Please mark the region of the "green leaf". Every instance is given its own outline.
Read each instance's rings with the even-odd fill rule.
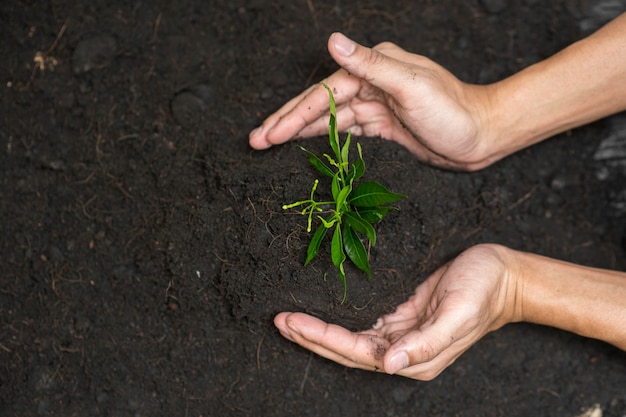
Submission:
[[[338,130],[336,124],[336,118],[335,114],[331,113],[329,124],[329,140],[331,148],[337,159],[340,161],[339,138]]]
[[[320,245],[322,241],[325,236],[328,229],[324,225],[320,225],[316,230],[310,241],[307,251],[307,256],[305,261],[304,266],[307,266],[310,261],[317,255]]]
[[[362,157],[362,152],[361,147],[359,143],[357,143],[357,148],[359,153],[359,157],[353,165],[348,173],[348,182],[352,182],[356,181],[362,177],[365,172],[365,163]]]
[[[371,279],[371,271],[369,266],[369,262],[366,249],[356,233],[349,225],[345,225],[343,237],[344,247],[346,253],[348,257],[358,268],[367,273],[367,274]]]
[[[351,134],[349,131],[345,142],[341,149],[341,155],[340,161],[341,159],[340,165],[342,170],[343,169],[345,173],[346,172],[348,171],[349,155],[349,149],[351,141]]]
[[[336,199],[336,210],[338,213],[342,213],[344,211],[343,208],[349,195],[352,190],[352,185],[348,184],[341,189]]]
[[[331,190],[333,198],[333,200],[337,201],[341,187],[340,183],[339,172],[338,172],[333,175],[331,183]]]
[[[361,218],[370,223],[375,223],[383,219],[387,215],[389,211],[397,209],[395,207],[383,206],[376,207],[358,207],[357,210]]]
[[[334,266],[338,269],[343,268],[343,263],[346,258],[343,247],[342,241],[342,237],[341,228],[339,224],[335,227],[334,231],[331,244],[331,256]]]
[[[347,285],[344,268],[342,264],[339,270],[338,268],[338,275],[342,284],[343,289],[343,293],[341,303],[342,304],[344,303],[347,295]]]
[[[349,226],[353,229],[361,233],[365,234],[372,245],[376,245],[376,233],[371,223],[361,217],[358,212],[350,211],[344,212],[344,218]]]
[[[330,114],[329,127],[329,139],[330,145],[337,159],[341,162],[341,155],[339,147],[339,138],[336,119],[336,105],[334,97],[332,91],[328,85],[321,83],[326,89],[328,93],[329,97],[329,109]]]
[[[351,194],[349,202],[351,204],[358,207],[373,207],[391,203],[398,201],[398,200],[406,197],[406,196],[392,192],[379,183],[371,181],[373,182],[364,182],[355,187]]]
[[[376,242],[376,232],[372,224],[384,218],[393,207],[388,205],[406,196],[392,192],[377,182],[366,182],[356,185],[365,172],[366,168],[362,153],[361,145],[357,143],[358,156],[352,164],[349,159],[351,146],[353,139],[350,131],[342,145],[338,130],[337,107],[333,93],[329,86],[322,83],[328,93],[330,114],[328,126],[329,141],[332,152],[326,153],[319,157],[301,146],[299,147],[308,154],[309,161],[313,167],[323,175],[331,178],[331,190],[333,201],[317,201],[315,196],[319,180],[315,180],[308,199],[284,205],[283,209],[299,207],[302,214],[307,216],[307,230],[311,230],[312,219],[315,214],[321,222],[314,232],[307,248],[305,267],[317,256],[323,240],[330,229],[334,228],[331,243],[331,258],[343,286],[342,304],[346,300],[347,286],[344,263],[348,259],[371,277],[371,273],[367,251],[362,239],[365,236],[373,246]]]
[[[334,265],[337,271],[343,287],[343,293],[342,304],[345,300],[347,291],[347,287],[344,266],[344,264],[346,257],[344,250],[341,231],[340,224],[337,224],[334,231],[332,239],[331,248],[331,257]]]
[[[335,174],[318,156],[311,152],[306,149],[306,148],[299,146],[300,149],[307,153],[309,157],[309,161],[313,167],[314,167],[321,173],[326,176],[331,177]]]

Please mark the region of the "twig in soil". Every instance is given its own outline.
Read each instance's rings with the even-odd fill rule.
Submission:
[[[220,257],[218,253],[214,251],[213,253],[214,255],[218,260],[221,264],[230,265],[230,266],[235,265],[235,263],[230,261],[227,259]]]
[[[310,12],[313,16],[315,13],[315,8],[311,0],[307,0],[307,4]]]
[[[358,311],[361,311],[365,309],[374,299],[373,297],[369,299],[362,307],[358,307],[353,304],[352,303],[352,308]]]
[[[128,249],[135,239],[142,235],[145,231],[146,230],[142,229],[132,231],[131,236],[125,244],[124,248]]]
[[[236,386],[240,379],[240,375],[238,374],[236,379],[235,380],[230,386],[228,390],[228,391],[224,397],[226,398],[230,397],[231,394],[235,386]]]
[[[269,234],[271,237],[272,235],[272,241],[276,239],[276,237],[272,232],[269,227],[268,224],[272,217],[272,212],[269,210],[267,210],[267,202],[271,200],[267,199],[265,200],[261,200],[261,204],[262,203],[264,208],[266,208],[266,212],[270,212],[269,218],[267,221],[263,220],[257,213],[256,207],[250,198],[251,197],[247,197],[247,201],[249,202],[250,206],[252,209],[254,218],[264,225],[265,229]]]
[[[253,203],[250,198],[251,197],[247,197],[247,199],[252,209],[254,217],[258,219],[256,209]]]
[[[538,389],[538,392],[544,392],[549,394],[555,397],[555,398],[559,398],[562,396],[557,392],[548,388],[547,388],[542,387]]]
[[[297,238],[298,241],[300,241],[299,235],[304,229],[303,227],[298,225],[299,226],[295,228],[286,236],[285,241],[285,248],[290,251],[289,243],[292,238]],[[270,243],[269,247],[271,247],[271,243],[277,238],[274,238]]]
[[[510,211],[530,198],[537,188],[537,185],[534,185],[527,193],[515,202],[508,207],[508,211]]]
[[[124,189],[122,184],[121,182],[117,182],[113,185],[115,185],[115,189],[116,188],[126,197],[131,200],[134,200],[134,198],[128,191]]]
[[[76,181],[74,184],[80,184],[78,185],[86,184],[93,179],[96,173],[95,171],[92,171],[87,177],[81,180]]]
[[[319,29],[319,27],[318,22],[316,17],[315,8],[312,2],[312,0],[307,0],[307,4],[314,23],[315,28],[318,29]]]
[[[55,40],[47,51],[45,55],[50,55],[54,50],[58,44],[66,29],[67,29],[68,19],[63,23],[63,24],[56,37]]]
[[[297,299],[296,298],[293,294],[294,293],[290,292],[289,293],[292,299],[295,303],[300,304],[302,303],[302,301]]]
[[[106,153],[101,150],[101,144],[103,143],[104,139],[102,134],[101,132],[100,125],[99,123],[97,124],[98,132],[96,136],[96,142],[95,146],[96,158],[100,166],[101,166],[103,165],[102,160],[102,156],[106,157],[110,155]],[[107,172],[104,173],[107,174]]]
[[[257,370],[261,371],[260,355],[261,347],[263,343],[266,333],[263,333],[263,334],[257,346],[256,356],[257,366]]]
[[[150,43],[152,43],[156,42],[160,25],[160,24],[162,17],[162,13],[160,12],[157,16],[154,25],[152,37]]]
[[[125,141],[131,139],[136,139],[140,137],[138,134],[127,134],[119,137],[117,140],[119,142]]]
[[[173,288],[174,284],[173,285],[173,280],[170,280],[167,287],[165,291],[165,303],[168,309],[175,311],[179,309],[181,304],[178,298],[174,295],[171,293],[176,290]]]
[[[94,202],[96,200],[97,196],[98,195],[94,195],[94,196],[84,203],[78,201],[79,206],[80,205],[82,212],[85,216],[86,218],[90,219],[94,218],[92,216],[87,213],[87,206]]]
[[[309,357],[302,380],[300,386],[300,394],[302,395],[304,392],[304,387],[307,380],[313,356],[310,352]]]

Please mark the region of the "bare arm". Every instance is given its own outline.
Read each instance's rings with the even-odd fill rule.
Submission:
[[[492,103],[490,107],[488,125],[490,129],[493,154],[492,159],[496,160],[556,134],[626,109],[626,14],[623,14],[592,35],[570,46],[559,53],[520,72],[502,81],[489,86]]]
[[[526,253],[517,253],[518,296],[517,309],[513,321],[525,321],[555,327],[588,337],[605,341],[626,351],[626,273],[581,266]]]
[[[496,330],[509,323],[523,321],[555,327],[609,343],[626,351],[626,273],[585,267],[532,254],[513,250],[497,245],[478,245],[469,249],[436,272],[417,288],[414,295],[406,302],[400,305],[394,313],[381,317],[372,329],[356,333],[302,313],[279,313],[274,322],[285,337],[320,355],[344,365],[369,370],[379,370],[420,380],[433,379],[487,333]]]
[[[328,44],[329,52],[342,68],[324,81],[336,91],[340,129],[359,135],[374,136],[379,135],[402,144],[424,162],[447,168],[470,170],[481,169],[506,156],[556,134],[626,109],[626,13],[593,34],[555,55],[499,82],[485,86],[464,83],[440,66],[425,57],[407,52],[388,42],[370,49],[360,45],[337,33],[331,35]],[[296,137],[310,137],[324,134],[328,121],[328,104],[325,90],[320,85],[314,85],[287,103],[250,134],[250,145],[257,149],[264,149]]]

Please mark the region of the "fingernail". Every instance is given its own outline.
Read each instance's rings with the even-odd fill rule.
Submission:
[[[383,320],[382,318],[378,318],[377,322],[374,324],[372,328],[375,330],[376,330],[380,329],[383,325]]]
[[[401,370],[407,368],[409,364],[409,359],[408,355],[406,351],[399,351],[392,356],[389,362],[389,366],[387,372],[391,374],[395,374]]]
[[[351,40],[342,34],[337,32],[334,39],[334,45],[337,50],[341,55],[346,56],[350,56],[354,52],[356,48],[356,44]]]

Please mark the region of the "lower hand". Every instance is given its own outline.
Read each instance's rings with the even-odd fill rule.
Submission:
[[[510,272],[513,259],[512,251],[498,245],[479,245],[469,249],[437,271],[415,290],[415,294],[406,302],[400,305],[394,313],[381,317],[372,329],[356,333],[305,314],[284,312],[276,315],[275,324],[283,336],[320,355],[345,366],[373,371],[382,371],[421,380],[432,380],[487,333],[515,320],[517,295],[515,275]]]

